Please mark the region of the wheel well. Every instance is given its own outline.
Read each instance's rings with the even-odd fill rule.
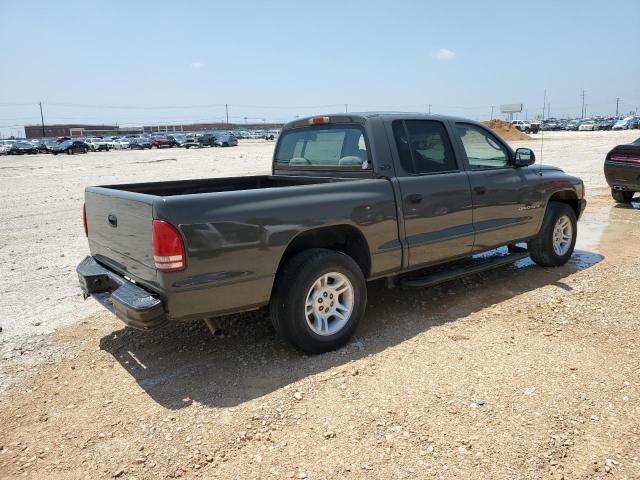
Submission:
[[[574,191],[568,190],[564,190],[555,193],[550,197],[549,201],[560,202],[568,204],[574,211],[577,218],[580,214],[579,201],[577,195]]]
[[[295,237],[288,245],[282,257],[278,266],[278,272],[288,260],[295,255],[305,250],[313,248],[324,248],[332,250],[339,251],[348,255],[358,264],[366,279],[370,273],[370,254],[368,245],[364,237],[360,231],[354,227],[347,225],[334,226],[318,228],[306,231]]]

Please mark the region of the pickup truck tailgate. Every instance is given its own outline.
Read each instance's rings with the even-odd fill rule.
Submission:
[[[88,189],[85,193],[85,199],[89,244],[91,253],[98,261],[124,275],[144,284],[155,285],[157,281],[157,275],[153,260],[152,239],[153,205],[151,200],[145,201],[140,194],[136,198],[126,192],[111,190],[102,194]]]

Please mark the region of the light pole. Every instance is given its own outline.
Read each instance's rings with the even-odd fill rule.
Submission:
[[[42,137],[43,139],[46,135],[45,134],[45,129],[43,115],[42,102],[39,102],[40,111],[41,117],[42,133]]]

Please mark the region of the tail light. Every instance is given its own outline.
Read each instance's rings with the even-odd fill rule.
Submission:
[[[614,154],[610,156],[609,160],[613,162],[636,164],[640,163],[640,156]]]
[[[153,252],[155,266],[158,271],[165,272],[169,272],[183,270],[186,265],[183,239],[178,230],[171,224],[163,220],[153,220],[152,236]]]
[[[88,228],[87,219],[86,208],[86,204],[83,204],[83,213],[82,211],[83,219],[83,225],[86,238],[87,236],[88,238]]]

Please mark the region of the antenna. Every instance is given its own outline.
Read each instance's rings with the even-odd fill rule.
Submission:
[[[543,129],[545,107],[546,105],[546,89],[544,90],[543,103],[542,118],[542,122],[540,126],[541,142],[540,154],[539,169],[539,175],[542,175],[542,160],[543,156],[544,134],[544,127]]]

